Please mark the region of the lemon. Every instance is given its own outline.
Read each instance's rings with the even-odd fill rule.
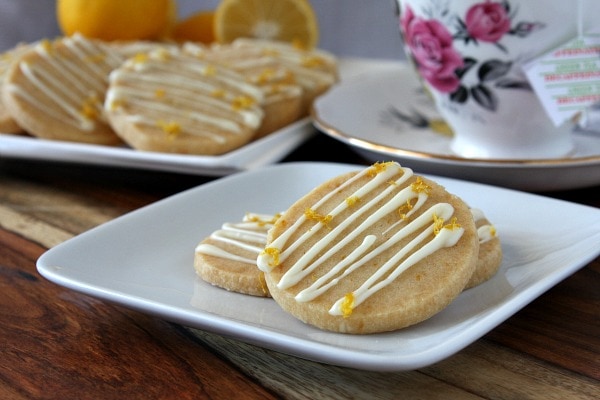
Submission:
[[[172,31],[172,38],[178,41],[192,41],[201,42],[207,44],[211,43],[215,41],[214,30],[214,11],[199,11],[176,23]]]
[[[79,33],[86,37],[107,40],[147,40],[158,39],[167,32],[175,13],[175,0],[57,0],[56,9],[58,23],[64,35]]]
[[[241,37],[277,40],[293,43],[308,49],[315,47],[318,41],[319,32],[317,19],[313,9],[309,2],[305,0],[221,0],[215,12],[214,31],[217,41],[221,43],[227,43]]]

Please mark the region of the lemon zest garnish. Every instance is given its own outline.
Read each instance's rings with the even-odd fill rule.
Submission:
[[[202,74],[205,76],[215,76],[217,72],[217,70],[215,66],[211,65],[208,65],[203,69]]]
[[[109,106],[112,111],[124,106],[127,103],[122,99],[118,99],[120,100],[113,100],[110,104]]]
[[[51,41],[47,39],[44,39],[40,41],[40,45],[41,47],[46,53],[51,54],[53,50],[52,42]]]
[[[458,222],[456,217],[453,217],[448,224],[444,225],[443,228],[446,229],[453,230],[461,228],[461,226]]]
[[[215,97],[216,98],[224,98],[226,94],[225,90],[221,89],[215,89],[215,90],[211,92],[211,96]]]
[[[433,215],[434,229],[434,234],[437,235],[440,233],[442,229],[446,229],[453,230],[461,228],[461,226],[458,222],[456,217],[452,218],[449,223],[445,224],[445,223],[444,219],[439,217],[435,214]]]
[[[157,122],[157,126],[170,137],[173,138],[177,136],[181,131],[181,126],[178,122],[172,121],[168,121],[160,120],[158,121]]]
[[[344,299],[340,305],[340,308],[342,312],[344,318],[347,318],[352,314],[354,306],[354,296],[352,292],[350,292],[344,296]]]
[[[440,232],[444,225],[444,219],[439,217],[435,214],[433,214],[433,220],[434,226],[433,224],[434,235],[436,235],[437,236]]]
[[[411,185],[411,189],[416,193],[424,193],[428,195],[431,191],[431,187],[424,182],[423,181],[421,177],[417,177],[417,179]]]
[[[379,173],[385,171],[389,165],[393,163],[394,162],[375,162],[367,171],[367,175],[371,177],[375,176]]]
[[[410,203],[410,200],[407,200],[406,203],[399,207],[397,211],[401,219],[405,220],[407,217],[408,212],[410,212],[413,208],[413,204]]]
[[[351,207],[355,205],[356,203],[360,201],[360,198],[357,196],[353,196],[346,198],[346,200],[345,200],[348,206]]]
[[[88,56],[84,59],[88,62],[93,63],[100,63],[104,61],[106,59],[106,55],[101,53],[97,53],[97,54]]]
[[[274,224],[281,215],[280,213],[275,214],[271,219],[267,220],[265,220],[261,218],[257,215],[251,215],[247,213],[246,217],[248,221],[257,223],[259,226],[263,226],[267,224]]]
[[[251,107],[255,104],[255,100],[253,98],[246,96],[237,96],[232,102],[232,108],[237,111],[244,109],[246,109]]]
[[[159,99],[164,97],[166,93],[165,89],[156,89],[154,93],[155,97],[155,98]]]
[[[133,62],[137,64],[142,64],[146,62],[148,58],[148,55],[144,53],[137,53],[133,58]]]
[[[496,237],[497,233],[496,227],[492,225],[490,225],[489,230],[490,233],[492,237]]]
[[[280,250],[276,248],[272,247],[267,247],[263,250],[262,254],[266,254],[272,258],[272,262],[271,262],[267,264],[273,268],[279,266],[280,262]]]
[[[261,72],[257,77],[257,82],[255,83],[262,84],[263,84],[267,82],[272,79],[275,73],[275,71],[271,68],[266,68],[261,71]]]
[[[332,220],[333,216],[329,215],[324,216],[316,212],[310,208],[307,208],[304,214],[306,218],[310,220],[314,220],[319,222],[326,226],[328,226],[329,222]]]
[[[99,114],[97,104],[98,106],[99,100],[96,95],[90,95],[83,103],[80,112],[84,117],[90,120],[94,120],[98,118]]]
[[[302,60],[302,65],[308,68],[316,68],[321,67],[326,64],[325,63],[324,59],[322,57],[314,56],[310,56]]]

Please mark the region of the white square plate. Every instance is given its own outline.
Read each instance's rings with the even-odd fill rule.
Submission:
[[[600,210],[594,208],[511,190],[439,177],[432,177],[474,207],[480,208],[496,226],[503,244],[504,260],[500,270],[492,279],[479,286],[464,292],[448,307],[427,321],[395,332],[360,336],[327,332],[306,325],[281,310],[273,300],[231,293],[203,282],[195,274],[193,266],[194,248],[199,241],[226,222],[238,220],[247,212],[275,213],[285,209],[298,198],[324,180],[344,172],[363,167],[326,163],[287,163],[235,174],[194,188],[135,211],[95,228],[51,249],[41,256],[37,264],[39,272],[49,280],[68,288],[188,326],[225,335],[268,348],[320,362],[362,369],[383,371],[416,369],[436,362],[457,352],[491,330],[545,291],[595,258],[600,252]]]

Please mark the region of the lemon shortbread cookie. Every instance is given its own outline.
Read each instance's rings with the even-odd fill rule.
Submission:
[[[395,330],[423,321],[443,309],[460,294],[475,270],[479,246],[476,227],[469,207],[459,198],[449,193],[440,185],[416,175],[409,169],[392,162],[373,165],[363,170],[338,176],[322,184],[297,201],[278,219],[268,235],[267,245],[256,261],[264,273],[270,294],[282,308],[306,323],[331,331],[362,334]]]
[[[264,99],[261,105],[265,114],[261,125],[256,134],[254,139],[260,138],[281,128],[297,120],[302,116],[303,100],[303,90],[301,86],[296,84],[294,76],[290,70],[284,67],[275,59],[271,57],[256,56],[227,45],[212,46],[210,47],[188,42],[183,45],[184,51],[204,61],[231,68],[243,75],[247,81],[258,86],[264,93]]]
[[[269,59],[274,60],[282,67],[291,72],[295,83],[303,88],[303,99],[301,111],[301,115],[307,115],[315,98],[329,89],[332,85],[338,81],[338,69],[337,60],[331,53],[318,49],[305,50],[297,47],[292,44],[268,40],[245,38],[240,38],[230,44],[213,46],[213,51],[226,51],[231,54],[248,59]]]
[[[13,63],[19,58],[19,56],[27,51],[31,45],[27,44],[19,44],[14,48],[0,54],[0,93],[1,93],[5,75],[8,71]],[[9,133],[14,134],[19,133],[23,133],[23,129],[18,125],[4,105],[4,103],[0,95],[0,133]]]
[[[103,101],[108,83],[108,74],[123,61],[120,55],[98,42],[76,35],[71,37],[64,37],[51,42],[45,40],[31,47],[14,62],[6,74],[2,90],[4,105],[18,124],[30,134],[41,138],[101,144],[116,144],[121,142],[108,124],[102,110]]]
[[[480,245],[477,266],[465,289],[476,286],[486,281],[496,274],[501,264],[503,255],[501,247],[501,243],[494,225],[489,221],[481,210],[476,208],[471,209],[478,232],[478,236]]]
[[[177,49],[160,49],[146,53],[141,53],[128,60],[110,74],[110,84],[105,103],[105,110],[111,124],[119,136],[133,148],[140,150],[190,154],[215,155],[224,153],[248,143],[260,126],[264,113],[260,106],[264,93],[255,85],[247,82],[242,75],[232,70],[201,61]]]
[[[197,273],[202,279],[214,285],[231,291],[258,296],[268,297],[269,293],[264,280],[264,273],[257,268],[256,260],[266,243],[267,233],[279,215],[267,215],[252,213],[247,213],[241,222],[223,224],[221,228],[202,240],[195,250],[194,266]]]

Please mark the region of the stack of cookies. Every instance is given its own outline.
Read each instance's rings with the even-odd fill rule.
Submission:
[[[424,321],[444,309],[464,290],[480,284],[493,276],[500,266],[502,255],[500,241],[493,226],[480,210],[469,207],[462,199],[435,182],[420,176],[394,162],[387,162],[338,176],[323,183],[296,201],[285,212],[273,216],[252,214],[242,222],[224,224],[222,228],[200,242],[195,251],[195,269],[198,275],[207,282],[231,291],[273,298],[284,310],[306,323],[325,330],[344,333],[364,334],[397,330]]]
[[[26,133],[38,138],[107,145],[125,144],[137,150],[187,154],[216,155],[228,152],[275,131],[307,115],[309,107],[315,97],[330,88],[338,79],[336,59],[331,54],[318,50],[301,50],[289,44],[245,39],[226,45],[205,46],[191,43],[182,44],[143,42],[102,42],[76,35],[20,46],[4,54],[0,60],[0,133]]]

